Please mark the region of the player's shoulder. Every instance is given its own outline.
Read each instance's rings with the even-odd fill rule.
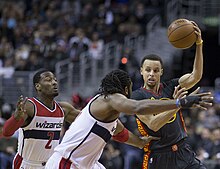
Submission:
[[[68,108],[72,108],[74,106],[68,102],[64,101],[57,102],[58,105],[60,105],[60,107],[64,109]]]
[[[162,82],[163,85],[167,86],[171,85],[169,86],[177,86],[179,83],[179,78],[172,78],[174,79],[167,80]]]

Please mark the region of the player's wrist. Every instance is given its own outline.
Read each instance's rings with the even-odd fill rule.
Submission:
[[[181,108],[181,106],[180,99],[176,99],[176,106],[177,108]]]
[[[18,113],[14,113],[13,116],[13,118],[17,121],[21,120],[22,118],[23,120],[23,115],[22,115]],[[23,113],[22,112],[22,114],[23,114]]]
[[[203,40],[201,39],[198,41],[196,41],[196,45],[200,45],[203,44]]]

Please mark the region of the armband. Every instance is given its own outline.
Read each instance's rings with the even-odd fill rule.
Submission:
[[[200,42],[196,42],[196,45],[201,45],[203,42],[203,40],[198,41]]]
[[[176,107],[179,108],[181,107],[180,102],[180,100],[178,99],[176,99]]]
[[[122,143],[127,141],[129,138],[129,133],[127,129],[125,127],[123,130],[116,135],[115,135],[111,138],[114,138],[112,139],[119,142],[123,142]]]
[[[3,136],[8,137],[13,135],[15,131],[23,125],[24,121],[24,119],[22,118],[18,120],[15,119],[13,114],[5,123],[3,127],[2,132]]]

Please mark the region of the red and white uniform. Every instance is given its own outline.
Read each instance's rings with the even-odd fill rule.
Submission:
[[[19,129],[18,146],[18,150],[17,154],[14,159],[13,166],[14,169],[40,169],[44,168],[47,161],[54,151],[54,149],[59,143],[60,133],[64,118],[64,113],[62,109],[58,103],[54,100],[54,107],[52,110],[47,107],[41,102],[35,98],[30,98],[27,100],[34,104],[35,113],[29,125]]]
[[[55,148],[55,152],[48,161],[46,165],[46,169],[103,169],[106,168],[98,162],[101,155],[105,146],[113,134],[116,129],[117,123],[117,119],[113,121],[106,123],[98,120],[91,114],[90,109],[91,103],[100,95],[98,95],[92,99],[82,111],[80,115],[74,121],[66,132],[61,143]]]

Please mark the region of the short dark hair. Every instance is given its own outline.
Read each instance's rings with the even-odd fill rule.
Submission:
[[[42,73],[46,72],[50,72],[50,71],[46,69],[42,69],[38,71],[34,74],[33,79],[33,85],[36,85],[34,84],[39,83],[41,77],[40,77]]]
[[[162,67],[163,67],[163,62],[160,56],[153,54],[148,54],[150,55],[146,55],[146,56],[142,58],[141,63],[141,68],[143,66],[144,62],[144,61],[148,59],[148,60],[159,61],[160,62]]]
[[[128,73],[122,70],[119,69],[115,70],[114,70],[109,73],[102,79],[100,87],[101,94],[103,94],[106,98],[108,94],[120,93],[124,95],[125,95],[125,89],[126,85],[128,88],[131,84],[131,79],[128,74]]]

